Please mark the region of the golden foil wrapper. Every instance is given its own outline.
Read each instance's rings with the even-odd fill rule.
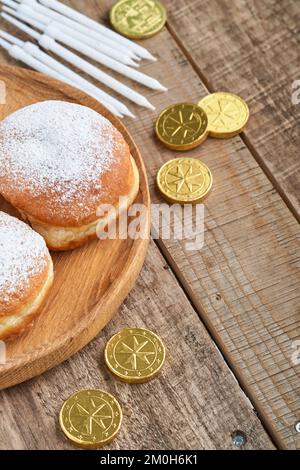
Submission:
[[[141,383],[149,381],[159,373],[164,363],[166,353],[164,345],[160,338],[151,331],[141,328],[129,328],[121,331],[112,337],[108,342],[105,349],[105,361],[108,368],[113,374],[121,380],[128,383]]]
[[[178,103],[167,108],[160,114],[156,122],[156,134],[159,140],[167,147],[176,150],[185,151],[196,147],[206,140],[208,133],[208,119],[204,110],[197,105],[189,103]]]
[[[64,403],[60,411],[59,420],[61,428],[67,438],[74,444],[83,448],[99,448],[110,443],[115,437],[120,429],[122,421],[122,410],[117,400],[110,394],[101,390],[80,390],[68,398]]]
[[[110,21],[115,30],[129,38],[138,39],[148,38],[159,32],[165,24],[167,19],[166,11],[163,5],[157,0],[120,0],[110,9]]]
[[[211,189],[213,180],[212,175],[208,167],[202,162],[193,158],[178,158],[167,162],[160,169],[157,176],[157,184],[160,191],[165,198],[170,202],[174,203],[187,204],[185,203],[195,204],[201,202],[208,194]]]
[[[217,92],[208,95],[199,101],[198,105],[202,107],[206,113],[208,118],[208,127],[209,135],[216,138],[229,138],[239,134],[245,127],[249,118],[249,110],[248,106],[244,100],[238,96],[234,94],[226,92]]]

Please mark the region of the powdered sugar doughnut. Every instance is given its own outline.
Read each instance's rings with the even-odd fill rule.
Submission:
[[[0,211],[0,339],[2,340],[19,333],[30,323],[37,314],[41,305],[46,297],[53,281],[53,268],[52,261],[44,240],[40,235],[35,232],[26,224],[17,219]]]
[[[44,236],[49,247],[53,249],[69,249],[81,244],[91,237],[95,236],[97,221],[97,208],[102,204],[118,205],[119,196],[128,196],[130,205],[137,195],[139,183],[138,172],[130,153],[129,147],[120,133],[108,120],[90,108],[71,103],[59,101],[45,101],[21,109],[11,115],[0,123],[0,193],[29,221],[33,228]]]

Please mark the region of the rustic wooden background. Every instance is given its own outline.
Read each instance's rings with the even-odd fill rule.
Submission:
[[[110,447],[120,449],[232,449],[232,433],[239,429],[247,435],[246,449],[300,448],[300,436],[294,425],[300,420],[299,365],[292,363],[293,343],[300,336],[299,277],[300,147],[300,105],[292,105],[292,82],[300,78],[300,2],[287,0],[167,0],[168,23],[162,32],[143,43],[159,58],[157,63],[143,63],[142,70],[156,77],[170,89],[167,93],[156,93],[136,86],[158,107],[156,112],[144,111],[127,103],[139,118],[125,121],[141,150],[147,168],[153,201],[162,201],[155,188],[155,176],[161,165],[178,154],[161,146],[154,137],[153,126],[157,113],[167,105],[184,100],[196,102],[209,91],[227,90],[241,95],[250,105],[251,117],[247,130],[239,137],[224,141],[210,139],[188,154],[204,161],[214,174],[214,189],[206,201],[205,246],[200,252],[187,251],[185,240],[160,240],[151,243],[148,257],[137,284],[112,322],[90,345],[64,364],[36,379],[0,393],[0,449],[55,449],[72,448],[62,436],[57,423],[57,417],[62,401],[77,388],[102,387],[117,396],[124,409],[125,419],[120,435]],[[160,377],[145,385],[131,386],[117,382],[103,367],[103,351],[106,340],[121,327],[132,326],[147,326],[163,337],[168,350],[167,364]],[[106,20],[112,1],[74,0],[66,2],[96,19]],[[1,52],[1,62],[15,63],[5,53]],[[1,29],[18,33],[1,20]]]

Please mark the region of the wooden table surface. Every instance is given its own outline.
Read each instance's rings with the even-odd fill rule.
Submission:
[[[246,130],[241,136],[228,140],[210,140],[187,155],[202,159],[210,168],[214,177],[214,188],[205,204],[205,245],[200,251],[187,251],[186,240],[158,240],[151,242],[148,256],[138,282],[111,323],[90,345],[60,366],[33,380],[0,393],[0,449],[71,449],[58,428],[57,417],[62,401],[78,388],[100,387],[114,394],[120,401],[124,410],[124,423],[118,438],[109,449],[233,449],[232,434],[239,429],[247,436],[246,449],[300,448],[300,435],[294,427],[300,419],[300,397],[299,362],[294,348],[300,336],[300,260],[299,223],[300,205],[300,104],[292,104],[292,83],[300,77],[300,2],[286,0],[165,0],[169,22],[162,32],[143,43],[158,57],[158,63],[142,62],[141,70],[156,77],[170,90],[166,93],[153,92],[135,85],[158,108],[154,113],[128,104],[137,116],[136,120],[124,120],[142,152],[147,169],[153,202],[163,202],[155,187],[155,177],[161,165],[179,154],[160,145],[154,137],[153,126],[157,113],[168,105],[181,101],[196,102],[210,91],[227,90],[241,95],[250,105],[251,118]],[[125,326],[144,326],[157,332],[165,341],[168,352],[167,363],[160,377],[147,384],[131,386],[116,381],[106,370],[103,363],[103,349],[108,338]],[[66,2],[96,19],[106,20],[112,1],[75,0]],[[1,20],[1,28],[27,38]],[[1,62],[14,63],[2,50]]]

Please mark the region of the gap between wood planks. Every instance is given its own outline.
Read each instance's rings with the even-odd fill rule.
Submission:
[[[269,170],[263,159],[262,159],[252,143],[250,141],[248,137],[242,132],[239,136],[251,154],[265,174],[290,211],[296,219],[299,224],[300,222],[300,216],[287,197],[285,193],[278,183],[276,179],[273,175]],[[169,21],[165,24],[167,29],[179,48],[201,80],[208,91],[210,93],[216,92],[210,82],[184,45],[181,41],[175,30],[172,26]]]

